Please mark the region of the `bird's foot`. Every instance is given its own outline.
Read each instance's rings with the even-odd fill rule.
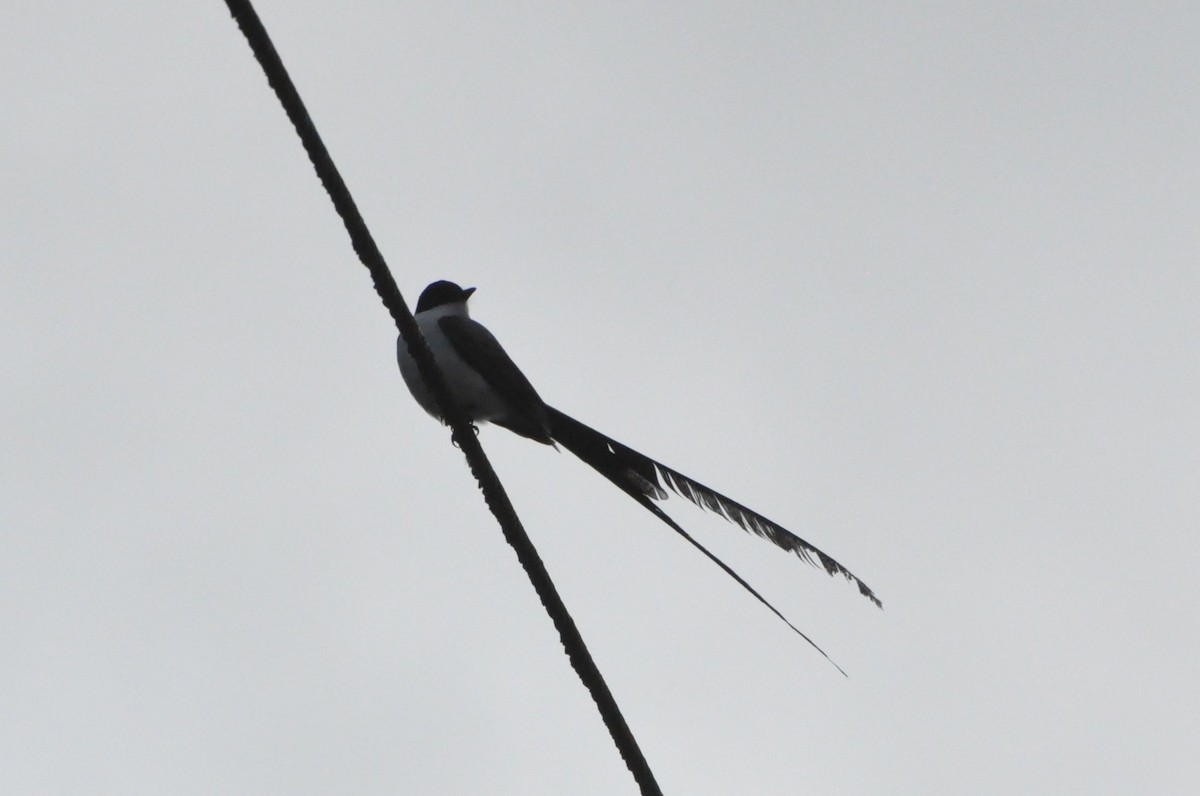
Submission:
[[[479,427],[474,423],[469,423],[469,426],[473,432],[476,437],[478,437],[480,433]],[[457,448],[461,448],[460,442],[456,438],[452,436],[452,444]]]

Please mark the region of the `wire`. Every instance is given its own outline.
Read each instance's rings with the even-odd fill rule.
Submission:
[[[496,473],[492,469],[468,419],[450,399],[446,383],[356,205],[331,158],[268,35],[249,0],[225,0],[228,7],[295,128],[322,183],[344,223],[356,253],[370,273],[374,287],[391,316],[452,429],[452,442],[463,451],[487,503],[554,623],[573,668],[591,694],[616,746],[644,795],[662,793],[640,749],[535,548],[524,529]]]

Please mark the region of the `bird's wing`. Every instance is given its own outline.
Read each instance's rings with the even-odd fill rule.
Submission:
[[[519,434],[549,444],[544,403],[529,381],[511,359],[497,340],[485,327],[470,318],[458,316],[447,316],[438,320],[439,326],[457,353],[489,383],[507,402],[517,416],[492,421]]]

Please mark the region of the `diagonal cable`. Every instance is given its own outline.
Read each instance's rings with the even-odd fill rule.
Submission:
[[[490,509],[501,525],[505,538],[513,548],[559,633],[572,666],[591,694],[614,741],[643,794],[662,794],[654,776],[537,552],[529,538],[463,412],[450,400],[445,381],[358,209],[320,137],[251,3],[247,0],[226,0],[227,5],[297,132],[322,183],[346,227],[354,249],[370,273],[375,288],[418,365],[422,378],[429,384],[452,430],[452,440],[463,452]]]

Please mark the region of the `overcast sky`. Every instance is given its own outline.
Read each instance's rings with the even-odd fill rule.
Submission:
[[[572,457],[488,427],[480,436],[666,793],[681,794],[1185,794],[1199,780],[1200,336],[1200,10],[1194,3],[734,4],[414,4],[272,1],[258,9],[409,302],[439,277],[478,287],[472,306],[552,405],[767,514],[846,564],[883,598],[882,613],[850,587],[676,498],[664,507],[742,573],[850,673],[847,679],[669,530]],[[0,40],[0,692],[0,792],[16,794],[620,794],[636,789],[446,431],[412,403],[394,365],[394,330],[276,99],[222,2],[9,4]]]

